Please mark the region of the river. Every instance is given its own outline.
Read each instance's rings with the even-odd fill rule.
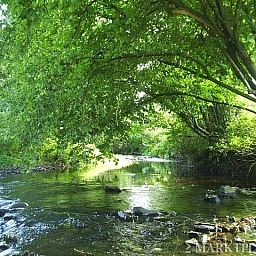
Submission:
[[[214,216],[232,216],[241,217],[255,214],[256,202],[253,198],[240,195],[234,199],[226,199],[217,204],[206,203],[203,199],[207,189],[217,189],[222,185],[230,184],[237,185],[235,181],[208,177],[202,178],[194,178],[183,176],[184,172],[176,163],[146,162],[141,162],[122,169],[108,171],[95,176],[87,176],[86,172],[66,172],[36,173],[28,175],[19,175],[5,178],[1,182],[0,196],[4,199],[19,199],[30,204],[22,213],[24,219],[17,235],[19,239],[18,247],[24,250],[29,250],[45,256],[91,255],[101,256],[106,255],[185,255],[187,249],[183,242],[188,239],[184,232],[189,230],[191,224],[195,221],[211,221]],[[117,211],[131,210],[137,206],[167,212],[175,211],[177,215],[167,222],[153,221],[137,221],[129,222],[119,219],[116,215]],[[118,186],[124,190],[120,194],[108,193],[103,189],[107,185]]]

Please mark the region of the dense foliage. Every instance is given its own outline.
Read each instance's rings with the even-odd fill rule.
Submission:
[[[1,97],[3,102],[1,109],[3,117],[1,125],[2,143],[7,150],[6,155],[30,153],[35,154],[39,162],[71,162],[75,154],[87,160],[92,157],[88,145],[94,144],[103,152],[109,152],[115,143],[127,135],[127,131],[131,131],[129,136],[140,136],[143,125],[147,121],[149,113],[159,113],[159,109],[167,113],[175,113],[169,120],[169,126],[162,127],[163,120],[153,126],[164,130],[163,137],[149,130],[148,141],[153,140],[152,144],[163,139],[165,145],[162,150],[143,148],[143,153],[154,152],[161,156],[181,153],[192,154],[206,152],[216,155],[220,152],[233,150],[244,152],[245,147],[240,147],[234,143],[234,137],[241,144],[248,140],[249,151],[254,151],[254,140],[249,140],[250,132],[240,124],[240,112],[255,114],[254,110],[247,106],[249,102],[255,103],[256,78],[255,57],[255,36],[256,30],[254,1],[237,1],[213,0],[204,1],[164,0],[149,1],[145,0],[116,0],[106,1],[92,0],[74,1],[46,0],[42,1],[2,0],[1,58]],[[245,122],[254,123],[250,115]]]

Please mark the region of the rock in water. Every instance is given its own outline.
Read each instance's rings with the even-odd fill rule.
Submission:
[[[7,213],[8,214],[5,214],[3,218],[4,218],[4,221],[15,220],[17,219],[17,216]]]
[[[149,210],[142,207],[134,207],[133,210],[133,214],[137,216],[158,216],[159,214],[159,212],[153,210]]]
[[[194,238],[187,240],[185,242],[186,245],[194,246],[198,246],[199,244],[198,240]]]
[[[117,214],[120,218],[124,219],[125,217],[125,213],[122,211],[118,211]]]
[[[105,188],[105,192],[112,193],[121,193],[122,191],[119,187],[115,186],[106,186]]]
[[[220,232],[222,231],[221,228],[217,227],[215,224],[205,223],[196,223],[198,224],[194,224],[194,229],[199,232],[207,233],[212,232],[216,232],[216,231]]]
[[[2,209],[1,207],[0,212],[0,217],[2,217],[7,213],[10,211],[7,209]]]
[[[221,186],[221,188],[219,190],[219,196],[224,197],[228,197],[232,198],[236,197],[238,189],[237,187],[232,187],[227,185],[225,186]]]
[[[212,194],[206,193],[205,198],[204,196],[204,200],[205,202],[216,203],[220,203],[221,200],[220,199],[218,195],[214,194]]]
[[[256,243],[249,243],[249,252],[255,252],[256,250]]]
[[[242,243],[246,242],[237,235],[234,239],[234,242],[237,243]]]
[[[118,211],[117,213],[118,217],[126,221],[130,220],[131,217],[126,213],[122,211]]]
[[[14,202],[10,207],[10,209],[23,209],[28,207],[28,204],[24,202]]]
[[[1,252],[5,250],[9,249],[10,245],[9,247],[8,244],[3,241],[1,242],[0,243],[0,248]]]
[[[188,234],[189,238],[198,238],[203,235],[201,234],[203,233],[199,232],[193,231],[189,231]]]

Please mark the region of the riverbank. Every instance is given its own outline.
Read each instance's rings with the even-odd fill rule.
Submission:
[[[154,157],[146,156],[124,155],[117,154],[110,158],[105,158],[101,160],[96,163],[88,165],[89,166],[79,171],[86,174],[87,178],[96,176],[109,170],[113,170],[125,168],[136,163],[141,162],[171,162],[171,160],[163,159]],[[25,170],[20,167],[10,166],[0,167],[0,179],[13,175],[28,173],[45,172],[58,171],[62,171],[63,167],[53,164],[44,164],[30,168],[30,170]]]
[[[96,176],[108,170],[112,170],[124,168],[136,162],[132,157],[129,157],[121,155],[116,155],[112,158],[107,158],[97,162],[96,164],[92,164],[88,165],[88,167],[82,170],[82,172],[86,172],[88,177]],[[53,164],[41,164],[43,165],[36,166],[29,169],[30,170],[25,170],[20,167],[12,166],[4,166],[0,167],[0,179],[5,178],[9,176],[27,173],[48,172],[59,171],[63,171],[63,167]]]

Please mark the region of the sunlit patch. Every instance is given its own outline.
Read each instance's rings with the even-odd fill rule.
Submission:
[[[95,166],[93,166],[90,168],[81,172],[79,176],[80,176],[80,178],[85,180],[90,179],[99,175],[106,172],[106,171],[111,170],[120,169],[128,166],[135,163],[134,162],[132,159],[119,155],[115,155],[116,161],[113,159],[106,159],[103,161],[98,162]]]
[[[155,186],[149,186],[145,185],[147,186],[136,187],[132,187],[131,190],[131,195],[128,200],[129,200],[131,210],[134,207],[143,207],[150,210],[151,206],[152,188]]]

